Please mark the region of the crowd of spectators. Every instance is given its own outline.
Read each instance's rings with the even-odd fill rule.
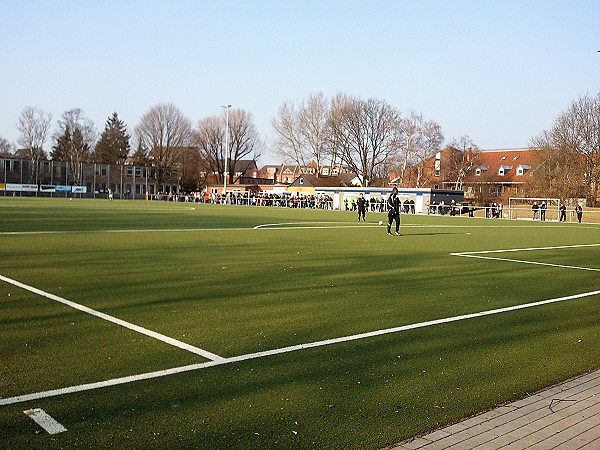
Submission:
[[[211,193],[213,194],[205,193],[196,192],[192,193],[187,193],[159,194],[155,196],[155,200],[182,202],[186,202],[203,203],[254,206],[286,207],[293,208],[328,209],[333,209],[333,198],[327,195],[302,195],[294,196],[282,193],[280,194],[275,193],[267,194],[263,193],[243,192]]]
[[[333,210],[333,197],[326,195],[292,195],[288,193],[259,193],[247,192],[209,193],[193,192],[191,193],[160,193],[152,197],[155,200],[168,201],[239,205],[262,206],[297,208],[322,209]],[[466,214],[472,218],[476,209],[483,209],[485,218],[501,218],[503,211],[503,203],[488,203],[483,206],[476,207],[472,202],[466,203],[455,203],[453,199],[448,205],[441,201],[437,203],[426,203],[426,213],[452,216]],[[372,197],[367,201],[367,212],[386,212],[386,203],[383,197],[378,198]],[[401,204],[401,212],[407,214],[416,214],[415,201],[411,199],[405,199]],[[357,211],[356,199],[345,198],[343,202],[345,211]]]

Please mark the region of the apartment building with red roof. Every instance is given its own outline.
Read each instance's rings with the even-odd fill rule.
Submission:
[[[390,183],[405,187],[464,190],[466,199],[478,202],[502,201],[510,197],[523,196],[528,181],[542,163],[540,150],[527,148],[486,150],[474,151],[470,149],[463,151],[451,147],[447,147],[424,161],[407,169],[401,177],[396,173],[390,175]]]

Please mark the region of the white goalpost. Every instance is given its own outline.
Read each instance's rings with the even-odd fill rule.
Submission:
[[[554,220],[558,221],[560,217],[560,199],[554,198],[513,197],[512,197],[511,197],[508,204],[509,216],[510,219],[522,219],[527,218],[537,220]],[[539,208],[543,202],[546,202],[547,208],[543,213],[541,209],[537,209],[537,214],[534,214],[533,205],[536,202]]]

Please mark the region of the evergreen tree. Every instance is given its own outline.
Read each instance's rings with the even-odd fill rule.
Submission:
[[[56,143],[53,147],[51,154],[51,158],[56,161],[68,161],[71,148],[71,133],[68,125],[64,130],[63,134],[58,136],[56,139]]]
[[[97,163],[108,163],[112,164],[124,162],[129,153],[130,145],[129,141],[130,137],[127,133],[127,128],[123,121],[119,120],[116,111],[106,121],[105,128],[101,135],[99,140],[96,145],[93,160]]]
[[[143,166],[150,166],[151,160],[147,152],[140,143],[138,146],[137,150],[135,152],[132,156],[133,163],[134,165]]]

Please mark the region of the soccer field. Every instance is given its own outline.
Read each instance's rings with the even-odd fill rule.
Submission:
[[[402,236],[387,236],[381,213],[367,213],[367,223],[358,223],[352,212],[162,202],[12,198],[0,198],[0,364],[0,439],[3,448],[247,448],[298,449],[379,448],[455,421],[600,366],[600,225],[454,217],[402,215]],[[23,412],[39,408],[67,430],[52,435]]]

